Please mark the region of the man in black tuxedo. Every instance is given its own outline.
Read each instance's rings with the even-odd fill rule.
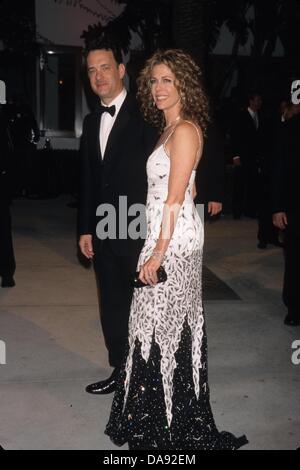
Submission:
[[[105,341],[108,351],[110,364],[114,369],[110,378],[90,385],[85,390],[93,394],[106,394],[114,391],[120,367],[124,359],[128,332],[128,322],[133,290],[131,280],[135,272],[139,254],[144,243],[143,239],[132,240],[126,232],[132,218],[126,222],[127,210],[135,203],[145,204],[147,192],[146,159],[154,148],[158,137],[156,131],[144,122],[134,97],[126,92],[123,83],[125,72],[121,51],[109,37],[102,36],[87,50],[86,61],[91,88],[100,100],[98,108],[85,118],[81,146],[81,183],[79,217],[80,250],[89,259],[93,259],[96,276],[100,292],[100,315]],[[116,223],[107,227],[108,237],[104,239],[103,233],[96,236],[96,227],[101,218],[96,217],[97,206],[109,204],[116,214]],[[122,198],[121,206],[127,197],[127,207],[120,209],[120,197]]]
[[[205,219],[218,215],[222,210],[224,193],[225,179],[225,162],[224,139],[220,130],[217,125],[213,122],[208,127],[204,142],[203,152],[196,175],[196,188],[197,194],[195,200],[195,204],[204,204],[205,210]]]
[[[14,287],[15,283],[13,276],[15,272],[16,266],[13,247],[11,225],[10,202],[11,197],[10,190],[11,188],[9,168],[11,163],[12,151],[12,144],[8,128],[7,117],[4,111],[4,106],[0,105],[0,277],[2,277],[1,287],[9,288],[10,287]]]
[[[258,190],[259,174],[261,170],[261,150],[262,152],[261,143],[262,133],[261,119],[259,114],[262,104],[262,97],[256,92],[248,95],[248,101],[247,108],[240,113],[232,131],[232,142],[234,155],[233,162],[235,166],[233,196],[233,212],[234,218],[239,219],[243,213],[247,216],[256,217],[258,212],[259,191]]]
[[[283,300],[288,309],[288,313],[284,321],[285,325],[296,326],[300,325],[299,277],[300,255],[300,216],[299,193],[300,155],[300,105],[294,105],[294,116],[283,124],[278,146],[277,157],[273,167],[272,190],[273,221],[275,226],[282,230],[285,230],[285,270],[283,294]]]

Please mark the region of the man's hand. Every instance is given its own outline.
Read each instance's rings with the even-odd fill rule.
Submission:
[[[273,215],[273,224],[278,228],[282,230],[284,230],[288,224],[287,214],[284,212],[279,212],[274,214]]]
[[[222,210],[222,203],[218,202],[213,202],[213,201],[208,203],[208,213],[209,213],[211,217],[216,215],[220,213]]]
[[[94,257],[94,254],[92,242],[92,235],[86,234],[88,235],[83,235],[80,237],[79,244],[81,252],[86,258],[91,259]]]

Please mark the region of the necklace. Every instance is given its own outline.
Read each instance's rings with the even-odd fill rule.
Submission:
[[[169,123],[168,125],[164,127],[164,131],[171,127],[173,125],[182,118],[181,117],[180,115],[178,116],[177,117],[177,118]]]

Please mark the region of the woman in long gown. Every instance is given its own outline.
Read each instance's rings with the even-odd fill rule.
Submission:
[[[207,377],[207,348],[202,299],[202,259],[204,236],[203,224],[193,204],[195,172],[202,154],[204,131],[209,120],[207,100],[200,81],[200,69],[189,56],[178,49],[155,53],[147,63],[139,78],[139,89],[138,94],[145,119],[161,128],[162,132],[159,142],[147,161],[148,191],[146,210],[147,216],[147,237],[138,262],[141,282],[149,285],[134,290],[129,323],[128,353],[115,394],[110,419],[105,431],[117,445],[129,444],[129,449],[190,450],[201,449],[236,449],[247,442],[244,436],[238,439],[228,432],[219,432],[216,427],[210,405]],[[162,264],[167,274],[167,281],[157,284],[157,270]]]

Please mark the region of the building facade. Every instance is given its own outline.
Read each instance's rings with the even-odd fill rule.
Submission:
[[[104,24],[116,17],[122,10],[119,5],[109,0],[35,0],[36,32],[37,40],[40,46],[40,53],[37,63],[36,71],[37,97],[37,117],[41,131],[42,138],[39,145],[43,146],[43,139],[50,138],[53,148],[63,148],[76,149],[79,145],[79,140],[82,130],[83,117],[89,112],[88,104],[90,96],[82,61],[82,49],[84,45],[81,36],[88,26],[100,22]]]

